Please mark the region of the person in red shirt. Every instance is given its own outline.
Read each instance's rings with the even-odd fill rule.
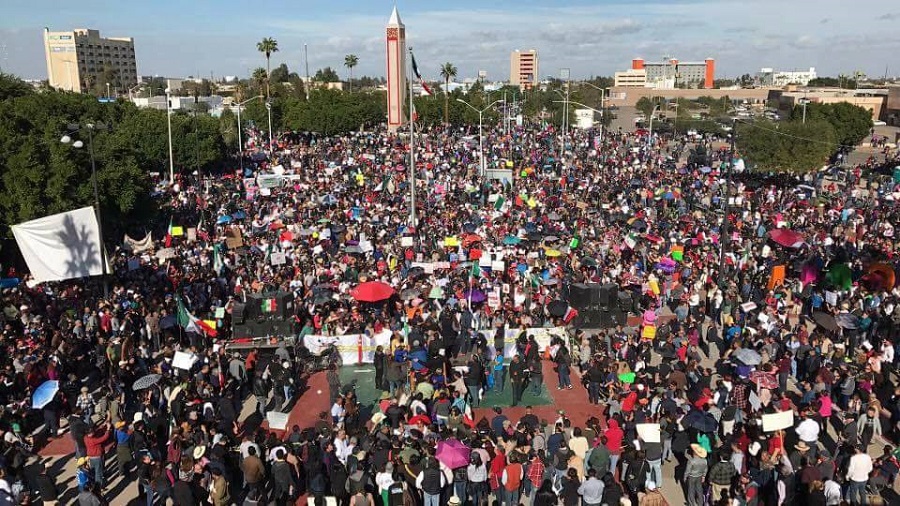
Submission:
[[[622,444],[624,437],[624,431],[620,428],[617,420],[613,418],[609,420],[608,426],[606,431],[604,434],[606,437],[606,446],[610,454],[610,472],[615,476],[617,466],[622,450]]]
[[[105,477],[104,473],[105,467],[104,457],[105,453],[105,445],[111,437],[111,431],[108,419],[106,422],[90,434],[85,436],[84,440],[86,449],[86,454],[88,458],[95,475],[95,483],[102,488],[105,486]]]

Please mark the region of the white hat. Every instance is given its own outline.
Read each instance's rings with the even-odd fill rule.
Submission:
[[[138,422],[143,421],[143,412],[137,412],[134,414],[133,421],[134,423]]]
[[[460,501],[459,497],[455,496],[451,496],[449,500],[448,501],[448,505],[454,506],[453,505],[457,506],[461,505],[461,501]]]
[[[651,480],[646,483],[646,486],[647,490],[652,491],[657,489],[657,484],[653,481]]]

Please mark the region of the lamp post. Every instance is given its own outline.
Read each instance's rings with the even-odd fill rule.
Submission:
[[[239,149],[238,151],[240,163],[241,175],[243,178],[243,155],[242,132],[242,125],[240,117],[242,108],[245,104],[257,99],[263,98],[263,95],[258,95],[239,103],[236,105],[237,113],[238,139]]]
[[[730,159],[729,164],[725,173],[725,191],[723,197],[723,220],[720,237],[720,258],[719,275],[723,280],[726,260],[726,244],[728,241],[728,228],[729,224],[728,215],[728,202],[731,192],[731,180],[734,170],[735,150],[736,125],[737,119],[732,119],[732,129],[729,135],[730,143]]]
[[[652,111],[649,120],[648,144],[648,149],[652,143],[653,121],[654,117],[661,107],[657,104]]]
[[[268,125],[269,133],[268,131],[269,143],[269,156],[271,160],[273,157],[273,153],[272,130],[272,121],[271,108],[272,110],[271,102],[267,100],[265,105],[267,110],[268,116]]]
[[[133,90],[137,89],[143,86],[143,84],[138,84],[128,89],[128,91],[129,101],[133,101]]]
[[[173,152],[172,137],[171,114],[171,88],[165,88],[166,100],[167,119],[168,137],[169,165],[169,179],[170,185],[174,185],[174,169]]]
[[[110,83],[107,82],[106,84],[107,92],[106,98],[109,99],[111,98],[110,87]]]
[[[93,132],[95,129],[100,130],[105,130],[106,126],[99,124],[87,123],[81,126],[77,125],[70,125],[70,131],[61,138],[60,142],[64,144],[71,144],[73,148],[78,149],[82,148],[84,144],[81,140],[73,141],[71,135],[81,130],[87,130],[88,134],[88,149],[91,163],[92,181],[95,213],[98,225],[98,232],[100,237],[102,270],[104,277],[103,283],[104,287],[104,297],[108,297],[108,282],[105,276],[107,273],[107,261],[105,249],[103,245],[103,231],[98,188],[98,184],[93,144]]]
[[[479,118],[479,147],[480,169],[480,175],[483,179],[485,175],[485,163],[483,147],[483,134],[482,130],[483,120],[483,113],[489,109],[494,105],[504,101],[500,100],[496,100],[484,108],[485,109],[480,110],[470,104],[466,101],[457,97],[457,101],[464,104],[477,113]]]
[[[605,97],[607,90],[603,88],[599,87],[588,82],[585,81],[581,83],[589,86],[601,92],[600,105],[600,112],[601,117],[600,130],[600,143],[602,146],[605,115],[604,113]],[[595,110],[591,108],[583,105],[580,106],[593,110]]]

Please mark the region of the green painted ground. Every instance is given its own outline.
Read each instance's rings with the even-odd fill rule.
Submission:
[[[372,406],[380,397],[382,392],[374,383],[374,367],[365,366],[347,366],[340,369],[341,384],[348,385],[355,380],[357,396],[363,406]],[[503,393],[496,390],[488,391],[478,407],[491,407],[496,406],[507,407],[512,405],[512,391],[507,378]],[[553,404],[553,400],[547,391],[548,385],[543,384],[538,395],[534,395],[531,386],[527,388],[520,405],[529,405],[536,406]],[[555,388],[555,378],[552,378],[550,388]]]

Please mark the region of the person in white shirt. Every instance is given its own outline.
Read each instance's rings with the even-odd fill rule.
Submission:
[[[853,504],[865,504],[866,498],[866,487],[870,474],[874,469],[872,459],[864,450],[861,446],[857,446],[856,452],[850,459],[846,476],[849,486],[847,490],[846,499]]]
[[[827,506],[838,506],[842,500],[841,488],[839,484],[833,480],[827,480],[824,485],[824,493]]]
[[[335,454],[340,462],[345,465],[347,464],[347,459],[352,453],[355,446],[354,441],[347,438],[346,433],[342,428],[336,435],[334,440]]]

